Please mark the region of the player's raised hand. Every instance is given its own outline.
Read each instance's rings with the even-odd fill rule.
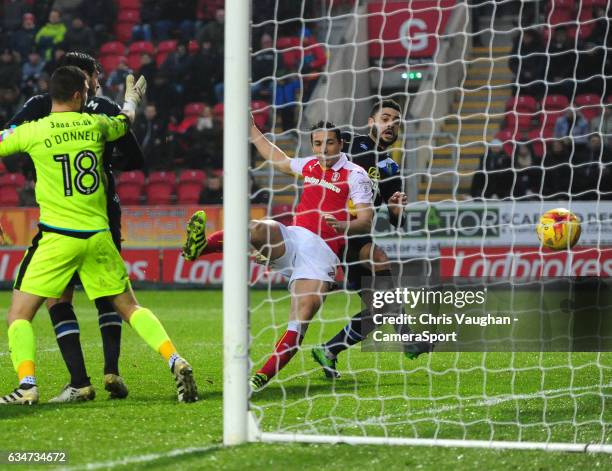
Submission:
[[[142,101],[144,97],[146,92],[147,84],[146,80],[142,74],[136,83],[134,77],[131,73],[126,77],[125,90],[125,97],[124,108],[129,104],[129,108],[135,111],[138,106]]]
[[[345,230],[346,228],[346,222],[342,221],[339,221],[336,217],[331,214],[327,213],[323,213],[323,218],[327,224],[337,231],[337,232],[341,232]]]

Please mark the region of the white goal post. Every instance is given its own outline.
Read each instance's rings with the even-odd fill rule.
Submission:
[[[248,228],[250,209],[251,168],[249,134],[251,91],[252,32],[250,0],[225,0],[224,95],[224,180],[223,341],[224,346],[223,387],[224,444],[229,446],[249,442],[283,442],[369,444],[612,453],[610,431],[612,416],[606,406],[612,398],[612,354],[598,352],[577,361],[576,371],[572,352],[557,355],[562,364],[550,363],[543,353],[529,358],[513,352],[497,364],[499,357],[487,352],[467,357],[477,362],[469,366],[462,354],[434,353],[414,366],[399,359],[381,371],[376,370],[384,353],[372,354],[371,366],[358,359],[353,370],[352,355],[344,364],[355,389],[337,387],[334,381],[327,389],[311,379],[321,373],[309,362],[311,346],[326,341],[330,332],[349,321],[354,313],[347,299],[338,318],[324,307],[316,328],[311,327],[301,352],[292,361],[300,366],[278,382],[279,393],[267,395],[261,403],[250,395],[248,381],[254,365],[263,358],[249,353],[253,342],[264,336],[268,348],[271,335],[263,327],[251,332],[250,290],[252,285],[249,257]],[[369,64],[371,90],[367,96],[339,96],[342,87],[329,76],[364,72],[346,69],[330,70],[330,60],[312,97],[319,104],[299,111],[295,129],[283,129],[283,133],[297,136],[295,150],[309,147],[306,118],[340,116],[342,130],[364,130],[367,118],[364,105],[386,95],[411,103],[412,116],[406,111],[402,117],[405,128],[413,130],[415,138],[403,135],[394,150],[399,156],[406,192],[423,200],[410,202],[407,210],[430,217],[430,209],[460,212],[462,205],[501,215],[526,211],[528,205],[512,194],[504,201],[478,201],[470,196],[464,182],[479,170],[474,167],[461,168],[462,162],[478,160],[468,152],[474,147],[486,152],[498,122],[492,119],[508,110],[493,110],[497,92],[512,85],[512,79],[494,77],[500,64],[509,60],[511,53],[496,43],[494,18],[501,2],[487,1],[491,9],[480,49],[489,48],[489,55],[480,61],[469,55],[474,51],[471,14],[474,3],[458,1],[466,9],[451,20],[452,36],[441,38],[439,49],[425,66],[421,89],[409,89],[407,84],[394,95],[383,86],[384,65]],[[384,397],[360,396],[359,375],[365,375],[377,382],[395,372],[401,377],[391,399],[406,409],[388,412]],[[374,15],[366,8],[370,2],[354,0],[354,6],[336,19],[331,13],[333,1],[319,1],[321,24],[365,24]],[[400,243],[420,243],[427,247],[412,259],[438,264],[447,254],[429,250],[434,238],[427,223],[420,228],[427,236],[416,237],[406,229],[394,233]],[[499,236],[513,256],[523,250],[526,231],[505,228],[506,237]],[[533,202],[531,211],[539,214],[555,205],[579,211],[589,203],[576,204],[571,197],[566,202]],[[446,229],[452,233],[442,240],[455,248],[463,247],[455,219]],[[605,239],[600,232],[586,239],[599,252],[612,245],[612,237]],[[542,414],[525,423],[521,407],[544,404]],[[484,234],[479,240],[466,242],[476,255],[489,256]],[[356,409],[352,415],[334,417],[341,401],[354,401]],[[268,284],[265,296],[270,309],[287,300],[273,293],[273,284]],[[544,379],[555,376],[560,369],[569,370],[567,383],[548,386]],[[383,10],[389,4],[423,5],[426,0],[381,0]],[[508,380],[507,391],[487,389],[498,375]],[[270,329],[275,336],[285,327],[280,308]],[[415,394],[406,378],[416,374],[425,385]],[[480,135],[469,136],[480,112],[485,116]],[[428,199],[443,185],[448,185],[450,197],[440,196],[440,202]],[[593,205],[598,211],[612,213],[612,202],[599,200]],[[525,375],[531,375],[539,390],[522,391]],[[361,123],[352,122],[356,107],[342,101],[359,100]],[[280,0],[276,0],[269,22],[276,28],[284,22],[275,18]],[[300,406],[307,415],[292,423],[287,418]],[[550,406],[568,400],[567,417]],[[482,110],[470,107],[468,95],[483,100]],[[487,67],[485,85],[479,86],[478,68]],[[275,134],[276,105],[271,104],[271,134]],[[319,34],[318,41],[330,40],[334,27],[328,26],[327,34]],[[374,411],[370,418],[360,409],[362,400]],[[447,355],[448,364],[434,363],[436,355]],[[497,433],[496,426],[518,439],[506,439]],[[454,387],[437,389],[443,381],[455,381]],[[324,103],[326,90],[333,89],[334,99]],[[552,16],[549,11],[547,19],[536,15],[544,28]],[[295,195],[299,194],[298,183],[287,183]],[[346,90],[364,89],[362,84],[351,83]],[[584,369],[590,377],[574,383]],[[367,49],[374,40],[353,45]],[[586,439],[582,439],[582,428],[591,426]],[[524,33],[523,25],[513,27],[520,36]],[[502,144],[516,146],[516,137]],[[343,68],[349,59],[335,61]],[[468,70],[476,76],[469,85]],[[268,203],[267,216],[271,218],[272,203]],[[378,234],[383,244],[389,235]],[[341,118],[343,109],[349,110],[347,118]],[[588,409],[588,416],[582,417],[582,407]],[[534,439],[536,431],[541,431],[541,438]],[[307,0],[296,0],[304,8]],[[482,426],[482,434],[471,432]],[[435,165],[435,158],[447,163]],[[303,398],[296,391],[303,386]],[[329,416],[322,412],[329,405]],[[491,417],[499,411],[501,418]],[[500,30],[499,37],[509,32]]]

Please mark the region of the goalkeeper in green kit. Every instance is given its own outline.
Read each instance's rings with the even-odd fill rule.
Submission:
[[[125,101],[121,114],[115,117],[83,113],[88,87],[86,75],[76,66],[59,67],[51,77],[50,88],[52,107],[50,115],[0,132],[0,157],[20,152],[28,153],[34,162],[37,178],[35,191],[40,210],[39,231],[25,255],[18,271],[8,315],[8,338],[11,357],[20,385],[11,393],[0,398],[0,404],[34,404],[39,398],[35,370],[35,340],[31,321],[46,298],[59,298],[76,271],[90,300],[109,296],[117,311],[145,342],[166,360],[176,380],[178,401],[193,402],[198,399],[192,368],[178,353],[161,324],[151,311],[138,305],[132,290],[124,263],[111,237],[106,207],[106,184],[101,161],[105,143],[120,139],[127,131],[146,89],[146,82],[142,77],[135,83],[131,74],[126,81]]]

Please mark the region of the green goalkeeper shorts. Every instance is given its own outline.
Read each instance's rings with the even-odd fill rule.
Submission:
[[[93,299],[120,294],[127,290],[130,285],[126,267],[113,241],[110,231],[97,232],[86,238],[79,238],[53,232],[41,230],[34,238],[22,261],[13,287],[20,291],[47,298],[59,298],[67,287],[75,272],[79,274],[82,284],[89,299]]]

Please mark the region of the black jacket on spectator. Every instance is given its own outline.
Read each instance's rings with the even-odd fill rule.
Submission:
[[[481,157],[479,169],[475,174],[473,178],[470,192],[472,197],[489,199],[494,197],[503,198],[509,196],[512,183],[512,175],[510,170],[511,162],[510,158],[505,152],[501,146],[499,146],[500,150],[496,152],[490,147],[486,154]]]

